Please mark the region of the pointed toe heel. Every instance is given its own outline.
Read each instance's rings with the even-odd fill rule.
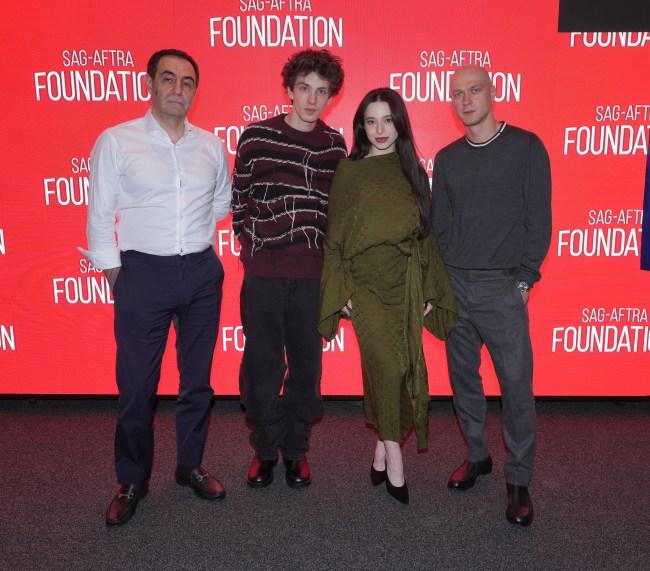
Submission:
[[[409,504],[409,495],[408,488],[406,482],[402,486],[398,487],[392,485],[387,475],[386,476],[386,487],[389,494],[394,498],[400,502],[407,505]]]
[[[383,471],[376,470],[371,464],[370,478],[373,486],[377,486],[381,484],[386,481],[387,476],[387,472],[385,467]]]

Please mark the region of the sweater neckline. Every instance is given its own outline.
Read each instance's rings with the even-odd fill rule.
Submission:
[[[504,130],[506,126],[506,121],[501,122],[501,126],[494,135],[487,140],[481,143],[477,143],[473,142],[466,136],[464,137],[469,145],[476,148],[480,147],[484,147],[488,145],[498,138],[499,136]]]
[[[284,134],[294,139],[308,141],[313,140],[314,137],[318,137],[323,131],[322,122],[319,118],[314,128],[310,131],[302,131],[290,125],[286,120],[287,113],[283,113],[275,117],[278,126]]]

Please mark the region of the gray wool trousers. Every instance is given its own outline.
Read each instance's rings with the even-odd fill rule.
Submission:
[[[486,458],[489,452],[485,432],[487,407],[480,370],[482,346],[486,346],[493,362],[501,391],[503,436],[508,452],[505,465],[506,483],[527,486],[532,476],[536,440],[535,419],[535,404],[532,387],[533,369],[532,347],[530,338],[528,312],[517,286],[513,270],[467,270],[447,266],[447,270],[454,290],[459,311],[459,319],[446,344],[447,359],[454,404],[459,424],[469,449],[469,462],[477,462]]]

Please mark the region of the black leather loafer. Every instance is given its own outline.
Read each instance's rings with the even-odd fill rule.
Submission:
[[[470,462],[466,459],[463,463],[452,475],[448,482],[447,487],[451,489],[460,490],[465,490],[470,488],[475,484],[476,480],[479,475],[485,475],[491,473],[492,469],[492,459],[489,454],[484,460],[477,462]]]
[[[139,500],[148,494],[148,482],[138,485],[121,484],[106,511],[105,520],[107,526],[119,526],[125,524],[135,513]]]
[[[262,460],[256,457],[254,457],[247,475],[247,484],[252,487],[265,487],[269,485],[273,482],[274,468],[277,463],[277,459],[273,460]]]
[[[506,485],[508,498],[508,505],[506,513],[506,517],[510,523],[526,527],[531,524],[534,516],[533,505],[528,490],[526,486],[515,485],[507,483]]]
[[[225,490],[221,484],[213,477],[209,473],[202,465],[191,470],[178,464],[175,471],[175,476],[176,482],[180,485],[191,487],[198,496],[202,498],[211,500],[224,498],[226,494]]]
[[[286,469],[286,482],[291,487],[303,487],[309,485],[311,482],[311,474],[307,458],[308,457],[304,456],[298,460],[283,460]]]

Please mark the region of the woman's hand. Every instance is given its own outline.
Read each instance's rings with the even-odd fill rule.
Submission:
[[[341,310],[341,311],[345,316],[350,317],[350,313],[352,309],[352,302],[350,298],[347,303]]]

